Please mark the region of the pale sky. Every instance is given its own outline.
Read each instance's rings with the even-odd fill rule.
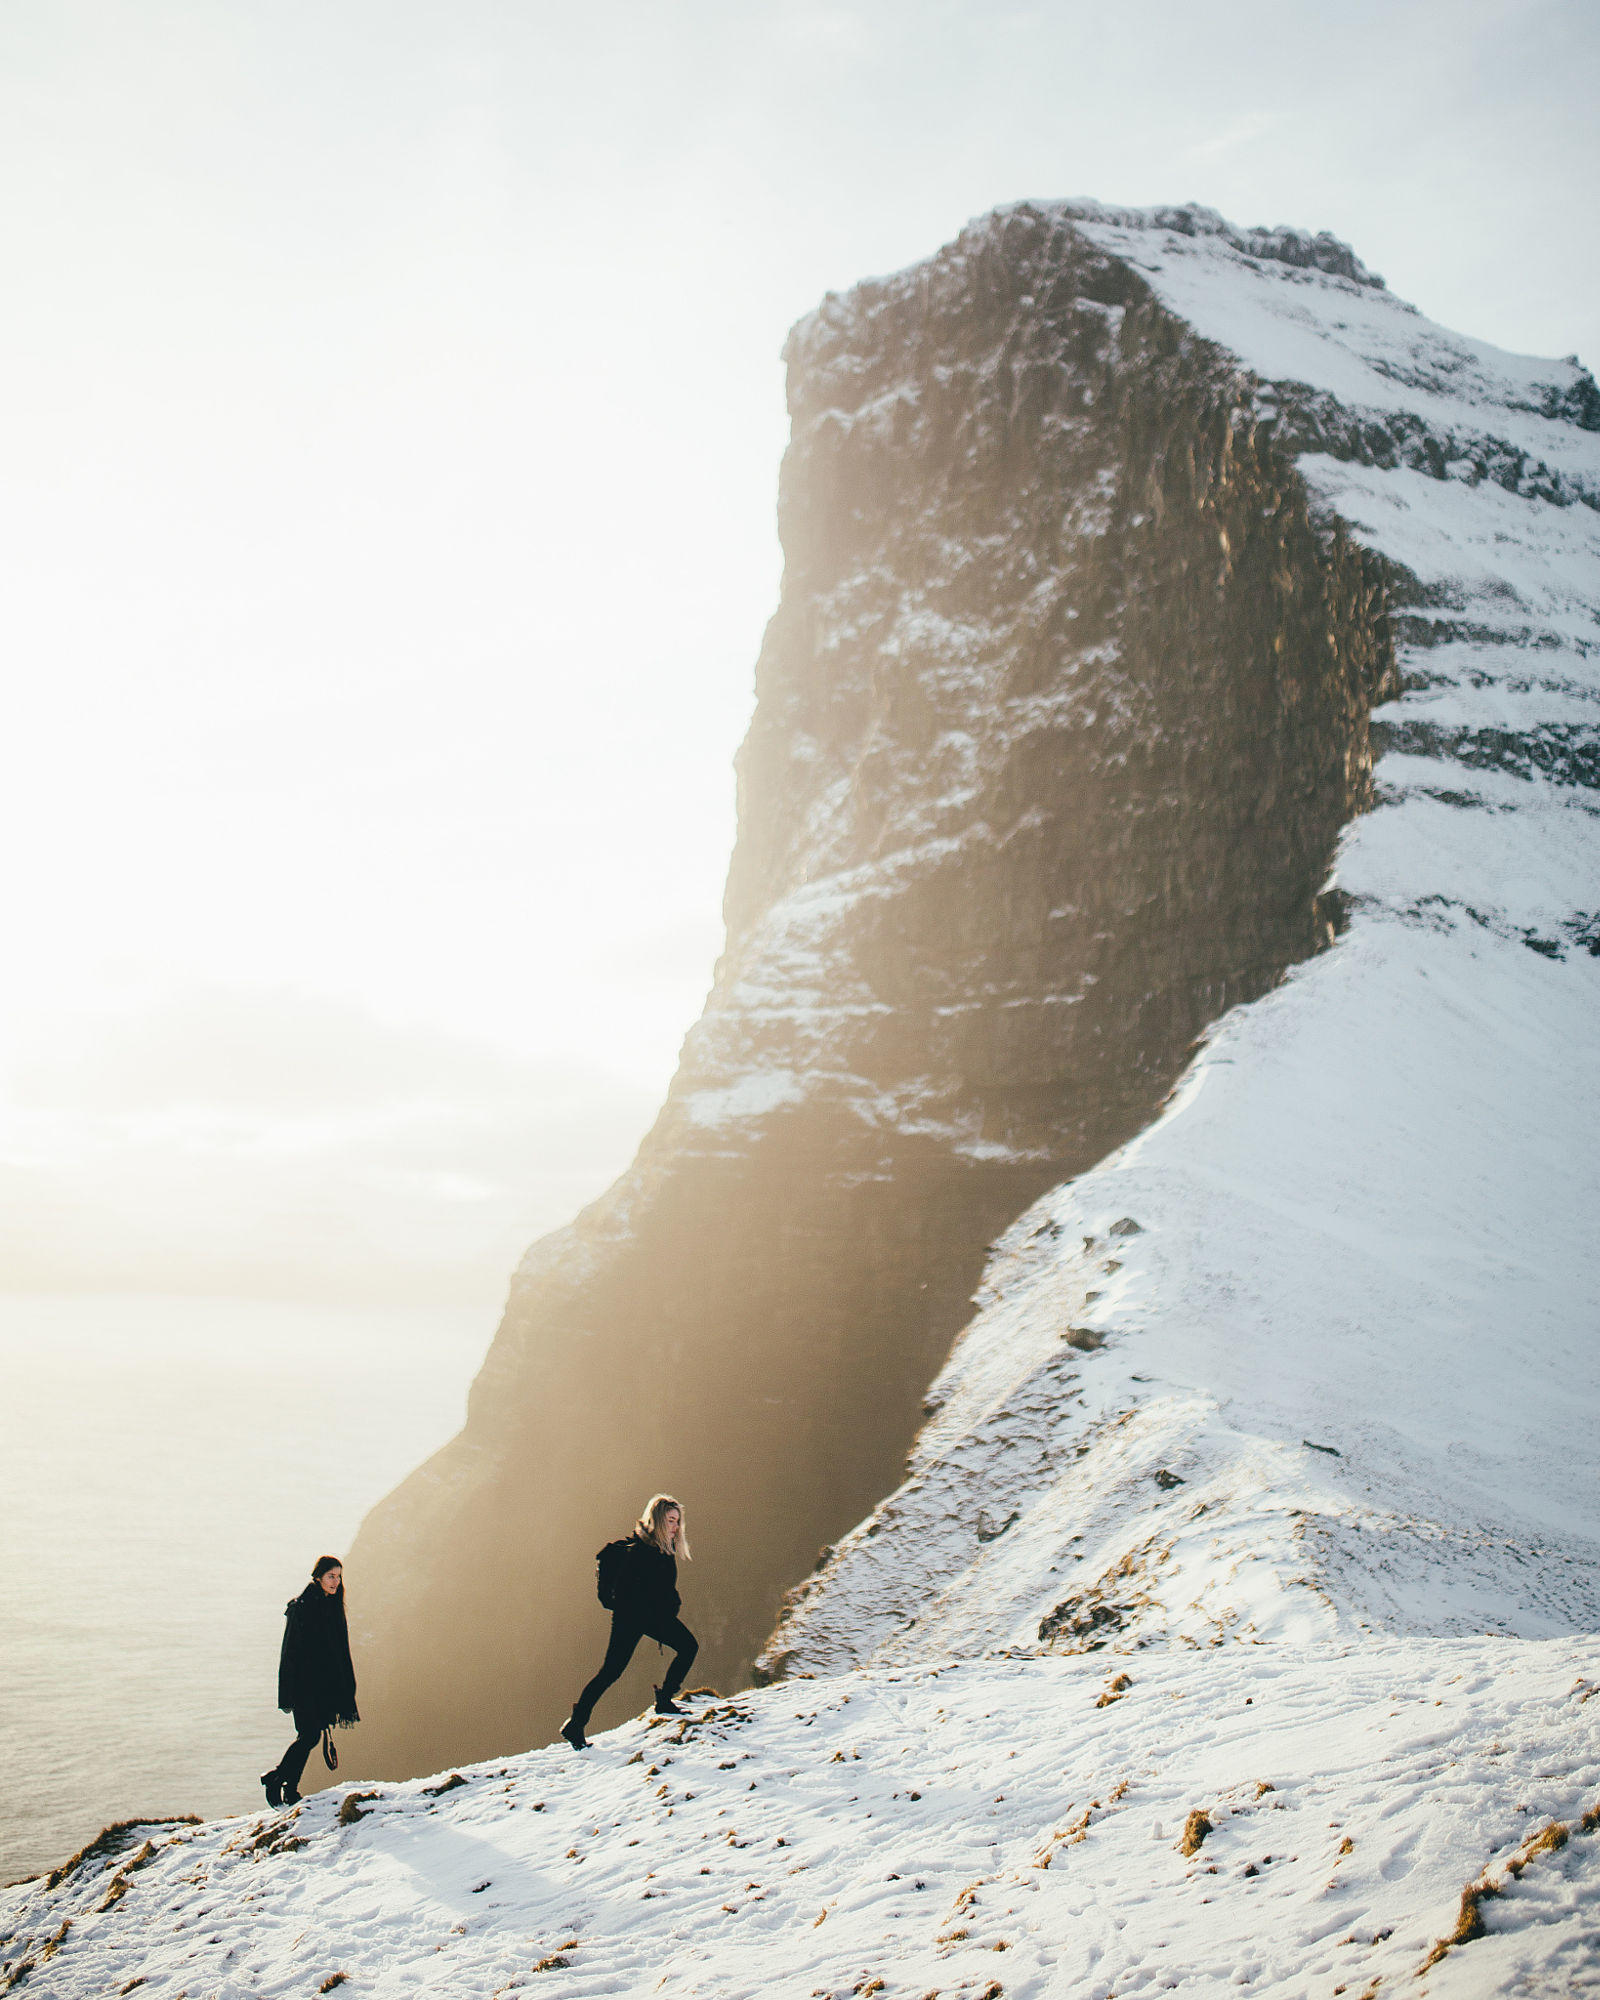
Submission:
[[[1433,318],[1515,349],[1600,360],[1595,204],[1600,11],[1554,0],[1430,0],[1430,4],[781,4],[695,0],[558,8],[527,0],[7,0],[0,22],[0,592],[0,839],[8,856],[0,1011],[0,1289],[148,1289],[497,1302],[515,1255],[627,1164],[710,981],[754,658],[779,582],[773,496],[786,430],[779,349],[789,324],[828,290],[923,257],[996,202],[1043,196],[1210,203],[1237,221],[1332,229]]]

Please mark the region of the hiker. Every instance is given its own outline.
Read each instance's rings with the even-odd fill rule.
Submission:
[[[669,1495],[657,1493],[650,1499],[630,1536],[608,1544],[598,1553],[598,1592],[602,1605],[613,1612],[610,1639],[602,1665],[581,1693],[560,1733],[578,1751],[589,1747],[585,1729],[597,1701],[624,1673],[641,1638],[648,1636],[676,1654],[655,1694],[655,1712],[660,1715],[682,1715],[675,1698],[698,1652],[698,1641],[678,1617],[681,1601],[676,1587],[677,1559],[691,1560],[681,1504]]]
[[[260,1777],[270,1806],[291,1805],[300,1801],[298,1783],[308,1758],[321,1735],[328,1768],[338,1767],[330,1732],[333,1727],[349,1727],[358,1721],[355,1678],[348,1640],[341,1561],[326,1554],[315,1562],[310,1583],[285,1606],[286,1623],[279,1663],[278,1707],[293,1714],[296,1736],[277,1766]]]

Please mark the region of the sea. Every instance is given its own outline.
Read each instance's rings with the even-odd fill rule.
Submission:
[[[56,1865],[109,1822],[143,1816],[242,1813],[264,1803],[257,1774],[276,1762],[293,1731],[276,1707],[276,1666],[285,1601],[303,1585],[318,1554],[344,1555],[368,1509],[461,1426],[468,1387],[493,1334],[495,1313],[482,1307],[349,1307],[236,1299],[0,1296],[0,1882]],[[360,1574],[347,1570],[347,1597],[359,1595]]]

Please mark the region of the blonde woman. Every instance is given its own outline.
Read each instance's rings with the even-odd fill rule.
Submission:
[[[679,1618],[680,1600],[676,1585],[677,1559],[690,1560],[682,1506],[674,1497],[658,1493],[649,1500],[631,1535],[606,1545],[597,1555],[597,1589],[601,1604],[612,1612],[611,1635],[603,1663],[578,1698],[560,1733],[577,1751],[589,1747],[585,1729],[597,1701],[624,1673],[641,1638],[647,1636],[672,1649],[675,1656],[655,1696],[656,1714],[682,1714],[674,1699],[697,1655],[699,1643]]]

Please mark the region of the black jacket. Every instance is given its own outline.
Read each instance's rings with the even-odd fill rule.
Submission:
[[[279,1663],[278,1706],[310,1721],[314,1727],[347,1726],[360,1720],[356,1706],[356,1682],[349,1647],[342,1590],[330,1597],[315,1580],[286,1605],[286,1623]]]
[[[628,1566],[616,1608],[616,1615],[630,1623],[646,1625],[673,1620],[677,1615],[681,1602],[676,1586],[676,1560],[652,1538],[634,1533]]]

